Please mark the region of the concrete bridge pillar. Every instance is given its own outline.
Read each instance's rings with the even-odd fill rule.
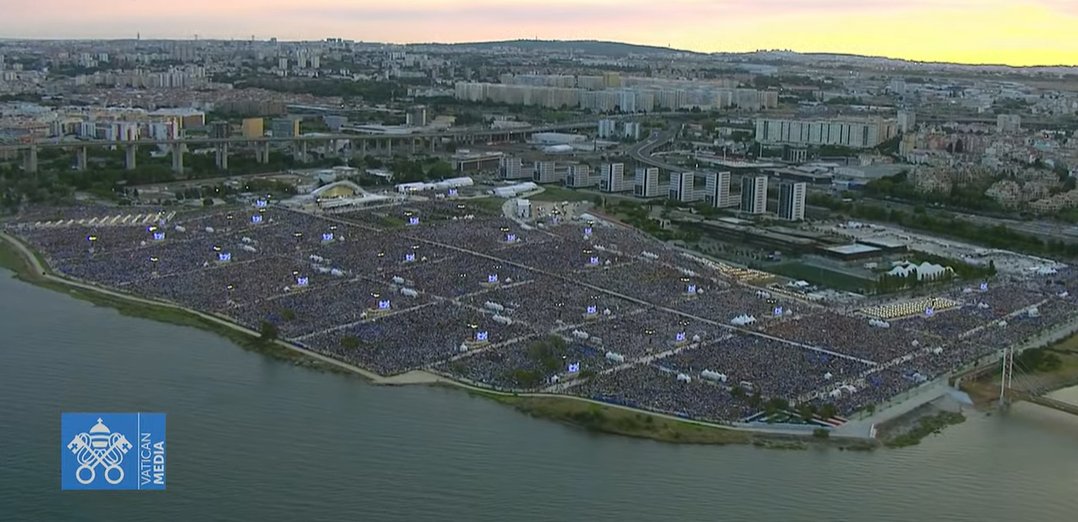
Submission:
[[[31,144],[25,153],[24,160],[24,168],[27,173],[37,173],[38,169],[38,153],[36,144]]]
[[[304,163],[308,161],[308,143],[305,141],[295,142],[295,158],[297,162]]]
[[[81,172],[87,170],[88,166],[88,148],[84,146],[76,149],[76,169]]]
[[[183,174],[184,170],[184,153],[185,145],[182,143],[176,143],[172,145],[172,171],[178,174]]]
[[[393,157],[392,146],[392,139],[388,139],[386,142],[387,150],[387,156]]]
[[[228,166],[229,144],[226,142],[222,142],[217,145],[215,152],[215,163],[219,170],[227,170]]]
[[[359,143],[360,143],[361,150],[361,154],[364,158],[367,154],[367,140],[365,139],[361,139]]]
[[[411,155],[415,157],[417,145],[416,144],[416,138],[411,138],[410,143],[411,141]]]
[[[255,158],[257,163],[264,164],[268,164],[270,160],[270,144],[267,142],[261,143],[256,141],[254,144]]]
[[[125,145],[125,170],[135,170],[137,167],[137,145]]]
[[[430,145],[430,155],[434,155],[436,151],[435,149],[436,145],[436,138],[430,137],[432,138],[428,138]]]

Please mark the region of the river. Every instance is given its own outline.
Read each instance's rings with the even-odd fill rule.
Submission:
[[[799,451],[765,450],[747,446],[683,446],[588,433],[549,421],[530,418],[504,406],[447,387],[375,387],[357,377],[311,370],[272,360],[203,331],[122,316],[115,311],[17,281],[0,270],[0,427],[0,520],[54,521],[85,520],[391,520],[532,521],[579,520],[992,520],[1052,521],[1073,520],[1078,506],[1078,418],[1022,403],[1006,414],[971,414],[968,421],[911,448],[863,453],[820,448]],[[61,411],[160,411],[168,413],[168,486],[165,492],[60,492]],[[1078,388],[1058,393],[1078,402]]]

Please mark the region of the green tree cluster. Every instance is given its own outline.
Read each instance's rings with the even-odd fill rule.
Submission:
[[[907,228],[929,232],[942,236],[965,240],[988,247],[1004,249],[1041,256],[1072,257],[1078,256],[1078,244],[1069,244],[1060,240],[1046,241],[1034,236],[1013,230],[1003,225],[980,225],[953,217],[938,217],[926,214],[912,213],[891,209],[875,204],[844,200],[827,195],[813,194],[808,197],[808,204],[827,208],[855,218],[893,223]]]

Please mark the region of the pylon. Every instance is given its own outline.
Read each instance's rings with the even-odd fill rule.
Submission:
[[[1001,408],[1008,405],[1006,393],[1011,388],[1013,381],[1014,353],[1013,346],[1008,346],[1004,352],[1002,362],[1002,370],[1000,384],[1000,396],[999,403]]]

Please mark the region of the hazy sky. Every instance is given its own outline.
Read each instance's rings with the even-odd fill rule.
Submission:
[[[804,51],[827,51],[890,56],[913,59],[985,63],[1078,65],[1078,0],[395,0],[0,0],[0,36],[25,38],[132,37],[139,31],[144,38],[244,38],[317,39],[332,37],[369,41],[408,42],[455,42],[539,37],[543,39],[599,39],[672,46],[702,51],[742,51],[783,48]]]

